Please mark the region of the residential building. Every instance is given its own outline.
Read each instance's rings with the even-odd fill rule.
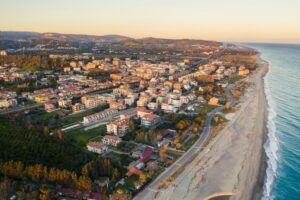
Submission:
[[[138,107],[137,110],[137,115],[140,119],[141,118],[145,115],[147,114],[151,114],[154,112],[143,107]]]
[[[80,103],[77,103],[73,105],[72,108],[73,112],[78,112],[84,110],[85,106],[84,105]]]
[[[105,144],[98,142],[90,142],[86,145],[88,150],[92,152],[94,152],[100,154],[101,154],[107,151],[108,148],[107,147]]]
[[[8,108],[12,106],[17,104],[17,100],[14,98],[10,98],[12,99],[0,99],[0,108]]]
[[[72,106],[72,99],[68,98],[60,98],[58,101],[59,108],[60,107],[68,107]]]
[[[107,145],[118,146],[118,144],[122,142],[122,139],[120,137],[113,135],[106,135],[102,138],[102,142]]]
[[[157,115],[151,114],[148,114],[144,115],[141,119],[141,125],[145,126],[146,127],[150,128],[154,126],[159,124],[161,121],[160,117]]]
[[[47,112],[50,112],[56,109],[57,108],[53,105],[55,104],[49,103],[45,103],[44,107]]]
[[[209,100],[208,104],[217,106],[219,101],[219,99],[215,97],[213,97]]]
[[[126,109],[126,107],[123,103],[114,101],[113,101],[109,103],[109,107],[113,109],[122,110]]]
[[[116,135],[121,137],[125,135],[129,130],[129,119],[127,118],[123,118],[125,119],[121,119],[115,120],[111,122],[106,125],[107,129],[108,134],[109,133],[112,133]]]
[[[83,119],[83,124],[86,125],[91,123],[95,123],[102,120],[102,119],[107,117],[118,113],[119,112],[115,109],[109,109],[111,108],[107,109],[103,111],[87,116],[86,115]]]

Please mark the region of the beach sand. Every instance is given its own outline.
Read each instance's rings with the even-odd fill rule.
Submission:
[[[260,199],[264,180],[264,175],[266,164],[263,146],[265,139],[267,112],[267,105],[264,90],[264,85],[263,78],[268,68],[266,63],[258,59],[260,66],[257,70],[247,81],[251,83],[250,86],[245,92],[244,96],[240,98],[237,106],[239,107],[232,119],[218,135],[213,139],[205,150],[197,156],[191,164],[185,168],[182,174],[177,177],[173,183],[174,187],[170,187],[162,194],[162,198],[166,198],[174,200],[180,200],[184,199],[188,200],[205,199],[206,197],[215,193],[232,192],[236,194],[230,199],[247,200]]]

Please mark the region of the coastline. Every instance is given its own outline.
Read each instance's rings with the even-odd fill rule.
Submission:
[[[254,187],[252,193],[252,197],[251,199],[257,200],[261,200],[262,196],[263,196],[265,180],[267,165],[267,156],[265,151],[264,146],[267,141],[268,135],[268,130],[267,126],[268,120],[268,103],[266,103],[265,113],[264,122],[264,129],[262,137],[263,139],[263,148],[261,152],[261,155],[260,166],[258,166],[259,171],[258,175],[257,182]],[[265,91],[265,81],[264,77],[265,77],[269,70],[270,64],[266,61],[261,58],[261,53],[259,53],[259,55],[257,57],[257,62],[259,65],[259,67],[264,68],[265,71],[263,75],[262,76],[263,81],[264,97],[266,102],[267,102]]]
[[[170,199],[178,200],[185,199],[189,200],[204,199],[210,195],[217,193],[223,193],[232,192],[236,194],[230,199],[241,199],[246,200],[261,199],[263,193],[263,189],[266,167],[266,156],[264,146],[267,136],[267,102],[264,90],[264,77],[268,70],[268,63],[260,58],[260,54],[257,56],[258,68],[248,80],[251,84],[239,101],[238,108],[232,119],[209,144],[205,156],[197,156],[194,160],[183,174],[174,180],[176,186],[164,192],[170,194]]]

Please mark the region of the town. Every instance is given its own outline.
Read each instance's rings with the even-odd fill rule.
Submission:
[[[34,178],[29,174],[16,175],[5,169],[17,165],[17,163],[7,163],[10,159],[0,161],[0,173],[8,176],[17,178],[24,177],[33,182],[56,183],[58,187],[50,187],[50,190],[60,197],[65,197],[97,199],[91,196],[125,195],[132,197],[144,188],[163,172],[171,166],[181,157],[185,157],[190,148],[200,139],[205,128],[210,125],[214,127],[224,124],[227,120],[222,111],[214,113],[208,125],[206,119],[209,114],[221,108],[228,112],[232,110],[235,99],[241,95],[242,89],[233,89],[235,83],[251,74],[258,67],[252,62],[233,60],[231,54],[239,54],[248,56],[255,53],[248,50],[242,50],[221,43],[217,45],[206,44],[193,46],[201,56],[187,56],[178,52],[168,60],[157,57],[155,53],[145,53],[139,56],[130,48],[118,57],[112,51],[105,56],[94,53],[56,54],[50,53],[39,58],[54,63],[59,60],[64,65],[60,67],[34,70],[26,69],[16,62],[11,61],[10,57],[14,56],[23,59],[28,55],[18,54],[18,50],[1,50],[0,55],[0,81],[1,85],[0,96],[0,114],[7,120],[12,120],[18,126],[33,129],[47,138],[72,146],[81,152],[79,157],[73,157],[80,160],[82,171],[69,166],[65,169],[71,171],[66,178],[72,180],[71,172],[76,171],[78,180],[74,181],[64,181],[54,178],[49,180],[44,178],[45,174],[50,173],[54,164],[47,165],[46,161],[42,158],[42,170],[38,176]],[[169,177],[160,183],[162,188],[168,186],[173,179]],[[101,159],[101,172],[95,172],[97,159]],[[24,169],[33,163],[20,160]],[[40,55],[31,48],[30,56]],[[91,159],[81,158],[82,154],[90,155]],[[56,170],[65,170],[62,165]],[[207,141],[200,144],[204,146]],[[65,48],[59,47],[60,51]]]

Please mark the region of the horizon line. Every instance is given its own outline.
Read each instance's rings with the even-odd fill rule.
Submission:
[[[156,37],[152,36],[138,37],[134,37],[126,35],[114,33],[106,34],[97,34],[77,33],[68,33],[52,31],[40,31],[42,32],[37,31],[17,30],[19,31],[13,30],[0,30],[0,32],[8,32],[27,33],[34,33],[43,34],[48,33],[57,34],[74,35],[93,36],[119,36],[126,37],[130,39],[136,39],[134,40],[150,38],[161,39],[180,40],[199,40],[216,42],[227,43],[247,43],[265,44],[281,44],[300,45],[300,42],[295,42],[277,41],[257,41],[253,40],[249,41],[226,40],[222,40],[206,39],[200,38],[176,37]]]

